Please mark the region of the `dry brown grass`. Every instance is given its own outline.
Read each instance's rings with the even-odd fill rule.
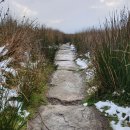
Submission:
[[[98,93],[98,97],[105,100],[108,99],[114,100],[119,103],[122,104],[128,104],[130,97],[129,98],[130,88],[130,59],[130,13],[124,9],[119,13],[121,14],[113,13],[112,16],[108,19],[106,19],[106,21],[103,26],[99,29],[93,29],[87,30],[71,36],[74,36],[70,38],[74,41],[79,49],[79,52],[84,53],[86,53],[88,49],[89,50],[93,56],[93,64],[95,67],[98,80],[101,82]],[[116,96],[111,95],[114,91],[115,92],[119,93],[120,97],[116,95]]]
[[[8,11],[7,10],[6,14],[0,14],[0,46],[1,46],[5,45],[8,50],[7,54],[3,56],[1,54],[0,57],[0,62],[9,58],[9,57],[13,59],[12,60],[7,66],[8,68],[12,67],[17,71],[17,75],[15,76],[14,76],[10,73],[4,71],[4,70],[0,69],[0,72],[2,72],[6,78],[6,83],[0,83],[6,88],[13,89],[17,89],[19,97],[15,99],[15,100],[24,102],[23,103],[23,107],[24,109],[29,108],[30,105],[32,109],[33,108],[37,107],[39,103],[44,102],[46,87],[47,82],[49,77],[53,70],[53,63],[54,55],[56,51],[58,48],[59,43],[63,43],[63,36],[64,34],[57,30],[50,29],[43,26],[37,26],[36,22],[25,18],[25,16],[22,21],[12,18],[14,17],[10,16]],[[2,113],[0,112],[1,119],[0,120],[1,123],[0,128],[1,130],[5,130],[10,129],[15,130],[19,127],[18,124],[22,121],[17,114],[18,110],[13,108],[9,108],[10,112],[7,108]],[[23,66],[21,65],[21,61],[25,65]],[[2,95],[0,95],[0,100],[2,100]],[[9,124],[9,121],[13,122],[11,123],[13,124]],[[6,106],[8,109],[8,105]],[[5,101],[8,102],[9,100]]]

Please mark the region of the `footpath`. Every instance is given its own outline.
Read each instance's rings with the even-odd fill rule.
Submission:
[[[47,94],[48,101],[48,105],[44,106],[41,106],[38,110],[38,112],[34,118],[28,122],[28,130],[110,130],[109,125],[109,124],[105,118],[93,107],[86,107],[82,105],[82,100],[85,98],[86,94],[85,96],[86,87],[84,79],[80,72],[78,70],[78,66],[76,65],[74,59],[75,61],[76,56],[74,52],[73,52],[68,44],[65,44],[61,45],[59,50],[56,55],[55,60],[55,64],[58,65],[58,66],[57,70],[53,73],[48,93]]]

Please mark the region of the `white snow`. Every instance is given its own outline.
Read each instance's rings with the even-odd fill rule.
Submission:
[[[70,46],[71,51],[76,51],[76,49],[74,45],[72,43]]]
[[[14,59],[12,58],[8,58],[8,59],[0,62],[0,69],[6,71],[4,72],[9,72],[14,76],[16,76],[17,72],[16,70],[11,67],[9,67],[11,68],[7,67],[9,63]]]
[[[86,72],[86,77],[87,81],[91,81],[94,77],[94,70],[92,69],[87,69]]]
[[[83,60],[79,58],[77,60],[76,58],[76,63],[79,67],[80,66],[81,69],[84,69],[88,67],[87,62],[84,58]]]
[[[20,64],[21,66],[26,68],[29,67],[30,69],[37,68],[38,64],[40,61],[35,61],[37,62],[26,62],[28,63],[22,62]]]
[[[8,58],[7,60],[4,60],[0,62],[0,68],[2,69],[6,69],[8,64],[12,61],[12,58]]]
[[[12,68],[6,68],[5,71],[10,73],[14,76],[18,75],[17,74],[17,71],[11,67]]]
[[[0,53],[2,53],[3,49],[4,51],[5,45],[1,47],[0,48]]]
[[[115,121],[111,121],[111,125],[113,129],[114,130],[130,130],[130,127],[123,127],[119,124],[121,123],[115,124]]]
[[[117,117],[118,121],[119,122],[111,121],[111,123],[110,123],[113,129],[114,130],[130,130],[130,126],[129,128],[128,123],[130,124],[130,107],[122,107],[117,105],[110,101],[106,101],[104,102],[100,101],[96,103],[95,104],[96,108],[100,111],[105,113],[105,116],[108,116]],[[89,65],[90,67],[92,63],[91,64],[90,54],[89,52],[84,55],[87,57],[87,60],[82,58],[83,59],[79,58],[76,60],[76,64],[80,66],[80,68],[85,70],[86,75],[86,79],[88,82],[92,80],[93,80],[95,74],[95,70],[92,66],[90,69]],[[96,92],[98,88],[98,86],[94,86],[90,87],[87,91],[87,93],[91,95],[92,94]],[[83,106],[87,106],[88,104],[89,103],[84,103]],[[118,95],[118,93],[116,92],[114,92],[113,95]],[[121,92],[124,93],[124,90]]]
[[[78,58],[75,60],[77,65],[80,66],[81,69],[85,69],[89,67],[88,66],[92,64],[91,61],[90,56],[90,52],[85,53],[87,54],[81,55],[80,56],[80,57],[84,57],[85,56],[87,58]]]
[[[86,82],[89,82],[93,80],[95,75],[95,70],[91,62],[90,56],[90,52],[85,53],[87,54],[81,55],[80,56],[80,57],[84,57],[84,56],[88,59],[79,58],[76,60],[76,64],[80,66],[80,68],[84,70],[86,74]],[[91,86],[91,87],[87,89],[87,94],[90,95],[91,95],[97,91],[98,87],[99,86]]]
[[[19,110],[18,115],[19,115],[23,118],[26,119],[24,118],[28,117],[29,113],[30,114],[27,110],[22,110],[24,111]]]
[[[4,56],[5,55],[7,54],[8,50],[7,50],[5,45],[1,47],[0,48],[0,55]]]
[[[98,89],[98,86],[93,86],[87,89],[87,94],[90,95],[94,94]]]
[[[130,127],[128,127],[127,123],[130,123],[130,107],[122,107],[115,104],[111,101],[106,101],[104,102],[100,101],[96,103],[95,104],[96,107],[99,111],[104,112],[108,115],[114,117],[116,116],[118,118],[118,122],[116,125],[115,121],[111,121],[111,125],[113,129],[114,130],[130,130]],[[103,108],[105,107],[109,108],[106,110]],[[123,126],[124,124],[124,128]]]
[[[84,103],[83,106],[88,106],[88,103]]]
[[[7,54],[8,50],[6,48],[2,53],[3,56]]]
[[[90,59],[90,52],[87,52],[85,55],[86,57]]]
[[[7,106],[10,106],[19,108],[18,112],[18,116],[19,115],[24,118],[26,118],[29,114],[30,113],[25,110],[21,110],[22,106],[22,102],[18,102],[17,100],[9,100],[13,97],[18,97],[18,94],[16,89],[11,89],[5,88],[5,86],[1,84],[2,83],[6,83],[7,78],[6,77],[5,73],[11,73],[14,77],[16,76],[18,72],[12,67],[8,67],[8,65],[12,62],[13,58],[8,57],[10,58],[5,59],[7,60],[0,61],[0,106],[1,104],[0,111],[0,112],[4,110]],[[7,55],[5,54],[9,51],[5,48],[7,46],[2,46],[4,47],[0,47],[0,56],[2,56]],[[35,64],[34,65],[35,67]]]
[[[17,90],[13,89],[4,88],[1,84],[0,88],[2,96],[1,94],[1,102],[0,100],[1,107],[0,112],[4,110],[7,106],[15,107],[18,108],[18,115],[22,117],[22,118],[26,118],[30,113],[25,110],[20,109],[22,108],[22,102],[18,102],[17,100],[12,101],[14,100],[10,100],[10,98],[14,97],[18,97],[18,95]]]
[[[17,107],[18,105],[17,101],[8,101],[12,96],[13,97],[18,97],[17,91],[14,89],[12,89],[4,88],[1,84],[0,88],[1,92],[2,96],[1,94],[2,98],[1,103],[2,105],[0,111],[3,111],[5,107],[9,105],[13,107]],[[8,102],[8,103],[7,105],[7,100]]]
[[[92,67],[92,65],[90,57],[90,52],[87,52],[87,53],[81,56],[82,57],[84,56],[88,59],[85,59],[81,58],[83,59],[79,58],[78,58],[75,60],[77,65],[82,69],[85,70],[86,76],[86,78],[87,82],[88,82],[94,79],[95,71],[94,72],[94,67]],[[91,65],[91,69],[90,67]]]

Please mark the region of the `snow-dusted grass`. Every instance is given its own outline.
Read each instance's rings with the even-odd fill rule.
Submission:
[[[86,54],[82,55],[82,58],[78,58],[75,61],[77,65],[80,67],[80,69],[88,69],[89,66],[90,66],[91,63],[91,60],[90,60],[90,52],[87,52]],[[88,75],[88,74],[92,75],[93,72],[90,72],[92,69],[91,70],[89,69],[89,71],[86,71],[86,74]],[[89,73],[90,72],[90,73]],[[91,73],[91,74],[90,74]]]
[[[13,107],[18,108],[18,115],[23,118],[25,119],[30,113],[26,110],[22,110],[22,107],[23,103],[22,102],[18,102],[17,100],[12,101],[14,100],[10,100],[10,99],[15,97],[16,99],[18,96],[17,90],[13,89],[11,89],[5,88],[1,86],[0,89],[2,92],[1,102],[0,100],[1,104],[0,112],[4,111],[5,108],[9,106]]]
[[[130,125],[129,127],[130,123],[130,107],[122,107],[117,105],[111,101],[106,101],[104,102],[100,101],[96,103],[95,104],[96,108],[100,111],[105,113],[105,116],[117,117],[118,121],[117,122],[113,120],[112,122],[111,120],[111,125],[113,129],[114,130],[130,130]],[[107,109],[104,108],[108,107],[107,108]]]
[[[13,59],[14,58],[9,58],[6,60],[4,60],[0,62],[0,69],[6,72],[8,72],[12,74],[14,76],[18,75],[17,74],[17,71],[13,68],[12,67],[8,67],[8,66],[11,62]]]
[[[117,120],[113,120],[110,122],[111,126],[113,129],[114,130],[130,130],[130,107],[122,107],[117,105],[110,101],[105,101],[107,102],[98,101],[100,102],[95,103],[96,108],[100,111],[105,113],[105,116],[111,117],[113,119],[117,118]],[[91,54],[87,53],[85,55],[88,59],[88,61],[85,60],[87,59],[83,59],[79,58],[76,60],[77,65],[79,65],[81,69],[84,69],[86,73],[86,76],[87,82],[91,82],[94,77],[94,68],[88,68],[88,67],[90,63],[90,55]],[[88,95],[91,95],[97,91],[97,86],[91,86],[87,91]],[[88,106],[88,103],[85,103],[82,105],[87,106]]]
[[[1,8],[1,14],[0,19],[1,17],[0,26],[1,31],[0,38],[0,94],[0,130],[17,130],[22,127],[18,128],[23,120],[25,125],[28,118],[24,119],[29,113],[25,110],[29,110],[31,116],[35,111],[39,104],[45,102],[45,94],[46,84],[49,76],[52,71],[53,67],[53,63],[54,55],[56,51],[57,47],[54,45],[57,45],[63,41],[62,37],[63,33],[59,31],[47,28],[37,24],[37,22],[26,18],[20,20],[16,19],[8,14],[10,10],[4,11]],[[21,61],[24,64],[20,65]]]
[[[75,46],[72,44],[70,46],[70,50],[75,52],[76,50]]]
[[[5,45],[1,47],[0,48],[0,55],[4,56],[5,55],[7,54],[8,50],[8,48],[7,50]]]
[[[27,63],[22,62],[19,64],[23,67],[27,68],[27,67],[31,69],[35,68],[39,65],[37,64],[41,61],[31,62],[30,61]]]
[[[18,94],[18,90],[14,88],[15,89],[9,89],[7,88],[3,85],[1,84],[6,84],[7,79],[8,80],[6,76],[6,73],[8,73],[12,74],[13,77],[17,77],[15,76],[19,73],[12,67],[8,67],[13,60],[13,58],[8,57],[10,58],[5,59],[7,60],[0,61],[0,83],[1,81],[0,90],[0,102],[1,106],[0,108],[0,112],[4,111],[5,108],[9,106],[14,107],[19,109],[18,111],[18,115],[24,118],[26,118],[29,114],[30,113],[25,110],[20,109],[22,108],[22,102],[18,102],[17,100],[10,100],[10,99],[15,97],[16,99],[19,95]],[[6,46],[2,46],[1,48],[0,46],[0,56],[2,56],[7,55],[5,54],[9,51],[6,48]]]
[[[14,89],[10,90],[12,89],[5,88],[1,86],[0,89],[2,93],[1,103],[2,105],[0,111],[2,111],[6,108],[4,107],[7,107],[7,103],[8,102],[8,106],[9,105],[13,107],[15,107],[19,106],[18,102],[16,101],[8,101],[10,98],[14,97],[18,97],[17,91]]]
[[[81,68],[79,69],[83,69],[85,71],[86,77],[86,82],[90,84],[91,83],[89,82],[93,82],[95,74],[94,70],[94,66],[93,68],[92,65],[90,56],[90,52],[88,52],[82,56],[86,58],[78,58],[75,60],[77,65]],[[87,89],[87,94],[90,95],[91,95],[97,91],[97,85],[92,84],[94,85],[90,86],[92,85],[89,86],[91,87]]]
[[[13,76],[16,76],[17,72],[14,68],[10,67],[7,66],[12,62],[13,58],[10,57],[5,60],[1,61],[0,62],[0,70],[3,71],[11,73]],[[3,56],[7,54],[8,50],[8,48],[7,50],[5,45],[1,47],[0,48],[0,56]],[[1,72],[0,77],[1,77],[5,74],[3,74]]]
[[[8,65],[12,62],[13,58],[7,58],[6,60],[0,61],[0,82],[2,83],[6,83],[6,78],[5,74],[8,73],[12,74],[14,77],[17,75],[17,71],[12,67],[8,67]],[[3,51],[3,50],[8,50],[4,48],[7,46],[3,46],[1,47],[0,48],[0,56],[4,56],[2,55]],[[6,51],[6,52],[7,52],[8,51]],[[3,86],[2,85],[2,87],[3,87]]]
[[[94,70],[92,69],[87,69],[86,73],[86,77],[87,81],[89,81],[93,80],[94,76]]]

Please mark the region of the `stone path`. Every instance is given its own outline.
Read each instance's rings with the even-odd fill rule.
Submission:
[[[100,113],[96,111],[94,107],[84,107],[81,102],[84,99],[85,95],[85,83],[82,76],[81,75],[77,70],[78,70],[78,66],[76,65],[74,61],[75,57],[75,53],[71,50],[69,44],[65,44],[60,47],[60,48],[56,55],[55,60],[55,64],[59,65],[57,69],[52,76],[51,85],[47,95],[49,103],[47,106],[41,106],[39,109],[37,114],[34,119],[31,120],[28,124],[28,130],[107,130],[109,129],[109,125],[107,121]]]

